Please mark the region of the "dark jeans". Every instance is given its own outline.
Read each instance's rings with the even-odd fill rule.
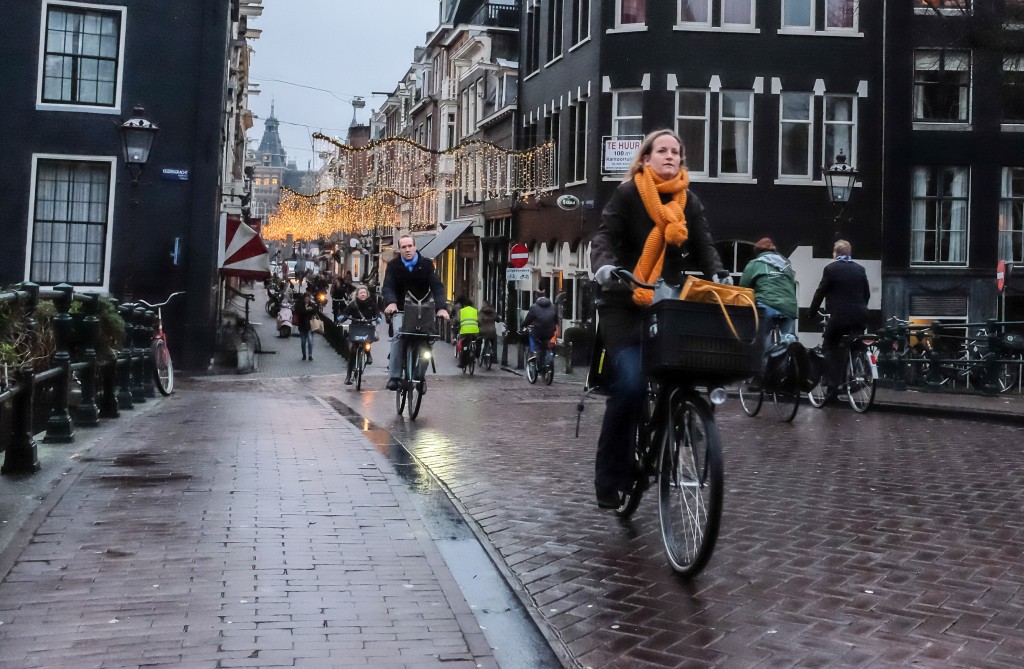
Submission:
[[[607,403],[598,444],[595,466],[595,485],[599,488],[609,488],[623,492],[627,490],[633,479],[635,438],[648,382],[641,368],[641,349],[638,343],[626,347],[613,354],[611,360],[609,396]]]

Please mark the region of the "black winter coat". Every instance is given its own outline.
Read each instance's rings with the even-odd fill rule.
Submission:
[[[407,292],[411,292],[417,299],[423,299],[427,294],[432,295],[436,310],[446,309],[447,303],[444,287],[436,273],[432,261],[421,255],[417,255],[416,263],[411,271],[405,267],[400,256],[393,259],[387,264],[385,276],[382,287],[382,292],[385,306],[394,303],[398,306],[399,311],[404,309],[404,302]]]
[[[595,272],[604,265],[620,266],[632,271],[639,260],[648,236],[655,225],[647,212],[634,181],[630,180],[620,184],[604,208],[599,226],[592,241],[591,254],[591,267]],[[724,269],[720,257],[714,247],[702,204],[696,194],[690,189],[684,211],[688,236],[682,246],[667,245],[662,275],[666,282],[679,286],[685,279],[685,270],[700,270],[708,279]],[[632,342],[640,343],[641,308],[632,301],[631,288],[620,284],[603,289],[600,304],[601,330],[606,348],[615,350]],[[663,193],[662,200],[667,203],[672,196]]]
[[[844,325],[855,326],[866,325],[868,312],[867,307],[870,296],[869,284],[864,267],[854,262],[837,260],[824,267],[821,280],[812,299],[809,313],[815,315],[824,299],[826,312],[830,314],[830,322],[833,326]]]

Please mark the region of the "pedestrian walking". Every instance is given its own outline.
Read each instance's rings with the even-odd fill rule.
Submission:
[[[313,360],[313,341],[311,323],[312,319],[317,315],[317,307],[312,293],[307,292],[302,297],[296,312],[298,319],[298,328],[300,339],[300,346],[302,354],[302,360]]]

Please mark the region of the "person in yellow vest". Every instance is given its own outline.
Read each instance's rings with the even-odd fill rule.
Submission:
[[[480,333],[478,310],[473,306],[472,301],[467,298],[459,298],[458,302],[462,305],[458,312],[458,339],[457,343],[458,367],[463,369],[467,362],[467,354]]]

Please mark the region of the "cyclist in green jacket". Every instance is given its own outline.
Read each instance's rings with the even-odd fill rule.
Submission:
[[[795,335],[798,310],[795,273],[789,260],[780,254],[771,238],[765,236],[755,244],[754,249],[758,255],[747,263],[739,282],[740,286],[754,289],[756,303],[765,309],[767,321],[773,316],[777,316],[779,321],[780,335]]]
[[[467,364],[466,353],[480,333],[478,311],[468,298],[462,298],[456,301],[462,305],[458,313],[458,340],[457,344],[458,354],[458,367],[462,368]]]

